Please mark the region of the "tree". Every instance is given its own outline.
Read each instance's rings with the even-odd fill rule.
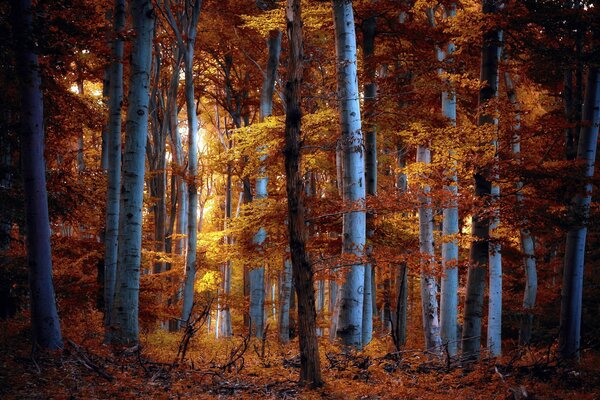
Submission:
[[[301,153],[300,155],[302,114],[301,103],[301,92],[303,76],[303,61],[304,57],[303,46],[301,0],[287,0],[286,19],[288,34],[288,69],[285,89],[286,109],[284,154],[285,158],[286,186],[288,209],[288,236],[295,287],[298,298],[298,324],[301,367],[300,376],[301,381],[308,382],[314,387],[322,385],[318,344],[316,334],[316,316],[312,267],[306,249],[306,242],[307,234],[305,224],[305,211],[303,197],[302,177],[300,173]]]
[[[133,0],[130,8],[135,36],[132,42],[125,147],[122,169],[122,179],[119,220],[119,245],[115,295],[111,316],[110,341],[118,343],[137,343],[139,339],[139,327],[138,320],[142,227],[142,211],[145,165],[145,151],[148,122],[149,87],[151,72],[152,50],[155,16],[153,6],[149,0]]]
[[[538,281],[537,276],[534,239],[529,228],[529,220],[524,216],[521,221],[521,226],[519,230],[520,236],[520,245],[523,258],[523,263],[525,274],[525,286],[523,300],[523,316],[522,314],[519,330],[519,342],[522,346],[530,344],[533,321],[533,311],[536,302]],[[510,103],[515,109],[515,119],[513,127],[512,148],[513,157],[518,164],[521,165],[521,123],[520,107],[517,100],[516,91],[509,71],[504,72],[504,81]],[[524,196],[522,192],[524,185],[522,181],[517,181],[515,185],[516,192],[515,196],[518,208],[522,208],[524,204]]]
[[[442,264],[443,274],[441,280],[440,315],[441,336],[443,344],[447,349],[449,355],[453,357],[457,352],[458,273],[458,242],[451,236],[459,233],[459,221],[457,196],[458,192],[456,168],[455,162],[450,168],[445,189],[448,193],[450,199],[443,209],[442,236]],[[456,126],[456,94],[454,88],[441,92],[442,115],[447,118],[450,126]],[[437,57],[440,62],[444,61],[449,62],[455,47],[453,43],[449,43],[445,51],[437,49]],[[446,11],[446,18],[454,17],[456,13],[456,5],[452,4]],[[450,156],[455,153],[451,149]]]
[[[342,253],[358,257],[363,255],[366,242],[365,181],[363,141],[361,126],[356,49],[356,37],[352,2],[345,0],[333,0],[338,89],[337,93],[339,106],[341,138],[340,142],[343,153],[343,201],[352,209],[343,213],[343,242]],[[339,320],[336,332],[344,344],[358,347],[362,347],[362,321],[364,278],[364,265],[359,261],[352,261],[340,290]]]
[[[118,253],[119,216],[121,159],[121,132],[122,118],[121,111],[123,99],[123,64],[124,42],[123,37],[126,20],[125,0],[115,0],[113,29],[114,37],[112,43],[112,60],[109,70],[109,111],[106,141],[106,152],[108,176],[108,182],[106,206],[104,272],[104,298],[105,326],[109,327],[115,290]]]
[[[264,78],[261,91],[259,116],[259,121],[263,122],[265,118],[271,116],[273,105],[273,97],[281,48],[282,31],[274,30],[269,33],[267,41],[268,54],[266,70],[264,72]],[[250,311],[251,331],[256,337],[263,338],[265,328],[264,319],[264,302],[265,298],[264,277],[264,265],[251,271],[250,272]],[[255,187],[255,199],[266,199],[268,196],[268,177],[265,165],[260,165]],[[257,246],[262,246],[266,239],[266,230],[262,227],[260,227],[253,240]],[[261,162],[265,162],[266,156],[262,155],[259,157]],[[258,153],[264,152],[266,148],[257,148]]]
[[[471,231],[473,237],[470,250],[467,280],[467,290],[464,311],[464,319],[462,337],[462,350],[464,358],[475,359],[479,357],[481,335],[481,324],[483,312],[483,302],[485,286],[486,268],[489,256],[489,219],[481,211],[473,215]],[[500,43],[500,33],[497,29],[492,27],[484,32],[481,54],[480,80],[483,85],[480,90],[479,97],[479,125],[483,126],[496,123],[492,114],[483,108],[486,103],[497,96],[499,55]],[[489,170],[479,169],[475,174],[475,195],[486,203],[491,194],[491,184],[489,180]],[[495,0],[483,0],[483,14],[495,13],[498,9]]]
[[[593,178],[600,121],[600,68],[596,66],[591,66],[588,73],[583,110],[583,123],[580,130],[576,159],[581,161],[584,167],[581,175],[584,185],[582,189],[572,200],[569,210],[572,222],[567,234],[564,263],[563,282],[561,297],[561,304],[559,346],[560,355],[565,359],[579,358],[580,349],[582,301],[585,251],[592,191],[592,184],[589,179]]]
[[[13,3],[13,29],[17,45],[15,49],[20,88],[21,114],[20,128],[21,134],[21,158],[25,201],[27,262],[29,270],[30,306],[34,347],[53,350],[62,348],[62,338],[52,278],[52,261],[44,152],[44,121],[43,94],[41,88],[41,76],[34,36],[32,4],[31,0],[18,0]]]
[[[187,225],[188,238],[187,242],[188,246],[185,268],[185,276],[183,294],[182,321],[187,322],[190,318],[194,301],[194,285],[196,273],[197,240],[198,222],[198,127],[198,118],[196,112],[195,89],[193,72],[195,43],[197,34],[197,26],[203,0],[183,0],[177,22],[171,10],[170,1],[165,2],[165,9],[167,16],[167,20],[177,39],[179,50],[183,55],[185,86],[186,111],[188,122],[188,182],[187,186],[188,212]]]
[[[366,82],[364,86],[364,113],[368,126],[365,138],[365,167],[366,189],[367,194],[371,196],[377,196],[377,130],[374,122],[377,91],[375,80],[374,52],[375,48],[376,24],[376,17],[372,16],[363,21],[362,29],[363,33],[363,57]],[[362,332],[362,346],[366,345],[372,340],[373,322],[373,310],[375,302],[374,278],[375,274],[372,253],[372,244],[369,243],[366,250],[367,255],[370,259],[369,263],[365,265],[364,282],[364,290]],[[367,211],[366,230],[367,240],[372,240],[374,233],[374,222],[375,215],[373,211]]]

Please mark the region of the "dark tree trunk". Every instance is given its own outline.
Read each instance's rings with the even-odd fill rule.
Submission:
[[[472,218],[472,230],[473,240],[470,251],[466,298],[464,309],[464,322],[462,338],[462,353],[464,358],[479,358],[484,293],[485,289],[486,268],[488,264],[489,232],[489,217],[484,216],[482,212],[478,212]],[[497,95],[500,34],[499,30],[492,30],[484,33],[481,61],[481,82],[486,84],[480,89],[479,102],[480,108]],[[489,170],[480,168],[475,174],[475,196],[486,204],[490,200],[492,184],[489,180]],[[495,13],[497,9],[496,1],[491,0],[483,0],[483,13]],[[479,126],[494,123],[494,117],[489,113],[482,113],[479,119]]]
[[[316,316],[313,281],[313,273],[306,249],[306,241],[305,210],[302,196],[303,192],[302,176],[299,170],[301,158],[300,150],[301,144],[301,89],[303,77],[303,44],[301,10],[300,0],[288,0],[286,13],[289,47],[288,75],[285,91],[286,104],[285,145],[284,149],[288,206],[288,230],[293,274],[298,301],[298,321],[301,362],[301,370],[300,377],[301,381],[308,382],[314,387],[322,385],[319,353],[316,332]]]
[[[62,348],[62,339],[52,279],[52,260],[50,242],[50,231],[45,171],[44,151],[43,96],[41,89],[41,75],[34,43],[32,21],[32,0],[20,0],[13,3],[13,20],[15,37],[17,45],[15,49],[20,84],[21,106],[21,153],[25,200],[26,220],[26,240],[29,277],[32,328],[34,345],[46,349],[55,349]]]

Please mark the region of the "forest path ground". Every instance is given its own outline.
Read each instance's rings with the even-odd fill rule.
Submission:
[[[402,354],[388,353],[386,338],[379,338],[363,352],[346,354],[323,338],[320,342],[323,374],[326,384],[321,388],[313,390],[297,384],[299,361],[296,341],[285,347],[270,339],[265,342],[264,357],[261,341],[246,341],[241,337],[220,341],[204,338],[192,342],[183,364],[173,365],[180,335],[163,333],[148,335],[143,348],[136,347],[117,351],[101,343],[101,337],[65,339],[65,351],[49,354],[39,354],[32,358],[26,325],[0,322],[3,326],[0,335],[0,399],[217,399],[228,398],[265,399],[499,399],[600,399],[600,353],[585,351],[578,369],[558,365],[548,349],[530,350],[519,357],[506,356],[498,360],[486,359],[470,368],[431,361],[420,351],[408,351]]]

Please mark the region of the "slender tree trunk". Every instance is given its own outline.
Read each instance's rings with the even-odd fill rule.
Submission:
[[[286,12],[289,45],[288,56],[288,73],[285,91],[286,104],[285,145],[284,149],[288,206],[288,232],[293,274],[298,301],[298,312],[299,342],[301,361],[300,381],[309,383],[314,387],[322,385],[318,344],[316,333],[316,317],[312,267],[305,247],[307,238],[305,222],[305,211],[302,193],[302,179],[300,171],[301,157],[300,149],[301,141],[301,91],[303,76],[303,42],[300,0],[288,0]]]
[[[143,196],[145,165],[145,149],[148,124],[149,84],[151,74],[152,46],[155,18],[153,7],[149,0],[134,0],[131,4],[131,13],[135,35],[132,44],[127,116],[125,150],[123,159],[120,213],[119,218],[119,231],[118,262],[115,295],[111,319],[111,341],[121,343],[137,343],[139,339],[138,313],[141,253]]]
[[[523,216],[520,222],[520,243],[525,275],[525,287],[523,301],[523,313],[521,317],[519,332],[519,344],[526,345],[530,344],[533,322],[533,312],[535,305],[537,293],[537,274],[534,237],[530,234],[528,217]],[[513,106],[516,114],[513,128],[512,147],[512,151],[515,161],[521,165],[520,110],[513,82],[509,72],[505,72],[504,77],[505,85],[509,100]],[[523,188],[523,182],[517,181],[515,185],[516,194],[515,199],[520,212],[522,211],[524,201]]]
[[[456,356],[458,346],[457,323],[458,301],[458,239],[451,237],[459,233],[459,220],[457,202],[456,198],[458,193],[456,167],[455,163],[450,168],[448,180],[444,187],[449,198],[443,209],[442,236],[442,264],[443,274],[441,278],[440,315],[441,335],[443,344],[446,348],[447,353],[452,357]],[[456,93],[452,90],[444,91],[441,96],[442,114],[449,122],[449,126],[456,126]],[[449,43],[445,52],[440,49],[437,49],[438,61],[442,62],[453,54],[455,48],[453,43]],[[446,13],[449,18],[454,17],[456,10],[454,3]],[[450,156],[454,154],[453,150],[450,150]]]
[[[282,31],[278,30],[273,30],[269,32],[269,37],[267,41],[268,52],[268,56],[264,80],[263,81],[260,100],[260,120],[261,122],[267,117],[272,115],[273,103],[273,96],[275,87],[275,83],[277,80],[277,69],[279,65],[279,61],[281,50]]]
[[[497,357],[501,355],[502,309],[502,260],[501,245],[496,233],[500,224],[500,210],[497,204],[500,196],[499,177],[498,171],[499,151],[498,136],[496,132],[496,137],[492,143],[495,148],[495,154],[492,169],[492,183],[490,191],[490,203],[492,206],[492,218],[489,227],[489,231],[490,241],[488,245],[489,287],[488,317],[487,334],[487,345],[491,356]],[[496,53],[498,58],[496,60],[499,65],[501,50],[501,46],[498,44]],[[495,77],[496,79],[496,97],[499,84],[499,79],[498,70],[496,69]],[[498,36],[500,41],[502,40],[502,32],[498,32]],[[495,119],[494,123],[499,123]]]
[[[103,126],[101,136],[101,146],[100,169],[104,171],[108,172],[108,152],[107,148],[108,144],[108,121],[107,124]],[[112,65],[110,62],[107,66],[104,72],[103,83],[103,88],[102,92],[103,104],[108,106],[108,101],[110,94],[110,80]],[[112,44],[110,44],[111,48],[112,50]]]
[[[421,295],[423,327],[425,339],[425,345],[427,350],[437,353],[441,351],[441,342],[439,321],[438,316],[437,287],[437,282],[435,277],[432,273],[433,266],[435,261],[433,237],[433,209],[431,205],[430,187],[427,185],[422,188],[421,203],[418,211],[419,221],[419,244],[421,256]],[[429,148],[422,146],[418,146],[417,153],[417,161],[426,165],[431,163],[431,157]]]
[[[166,197],[166,126],[160,118],[164,115],[162,94],[159,85],[162,64],[160,53],[160,47],[156,45],[153,65],[154,75],[151,84],[152,88],[150,98],[151,128],[148,137],[146,152],[150,174],[147,184],[149,188],[153,203],[151,207],[154,219],[154,250],[158,253],[165,253]],[[166,270],[166,263],[162,261],[156,261],[153,265],[153,273],[160,273]]]
[[[198,119],[196,113],[195,91],[193,71],[194,51],[198,22],[202,0],[195,0],[189,4],[192,5],[191,14],[185,26],[186,41],[185,45],[184,60],[185,86],[186,107],[188,122],[188,197],[189,201],[188,214],[188,248],[186,261],[183,295],[182,321],[187,322],[191,315],[194,302],[194,286],[196,273],[197,251],[198,213]]]
[[[50,241],[50,230],[45,171],[44,149],[43,94],[41,88],[41,76],[35,44],[33,25],[32,4],[30,0],[13,1],[13,27],[17,45],[15,51],[20,84],[21,116],[21,155],[26,218],[26,242],[29,277],[31,318],[34,346],[44,349],[62,349],[62,338],[52,278],[52,261]]]
[[[489,256],[489,218],[485,216],[483,212],[479,212],[473,215],[471,231],[473,238],[471,245],[469,260],[469,266],[467,278],[467,290],[464,311],[464,320],[462,338],[462,350],[463,358],[470,359],[479,359],[481,336],[481,326],[483,311],[483,301],[485,288],[486,268]],[[491,30],[484,33],[481,62],[481,82],[486,84],[480,89],[479,98],[479,109],[481,110],[485,103],[497,96],[497,90],[500,36],[500,31]],[[491,194],[491,184],[489,180],[489,168],[480,168],[475,174],[475,196],[486,204]],[[495,13],[497,9],[496,2],[492,0],[483,0],[483,13]],[[492,115],[482,111],[479,120],[479,126],[496,123]]]
[[[570,210],[572,224],[567,234],[563,277],[559,342],[559,350],[562,358],[566,359],[579,358],[584,265],[587,230],[591,200],[592,188],[591,178],[593,178],[600,121],[600,69],[596,66],[589,68],[580,132],[577,155],[577,159],[586,164],[581,177],[585,185],[579,193],[572,200]]]
[[[384,323],[391,323],[392,334],[396,346],[398,350],[406,343],[407,321],[408,291],[408,278],[407,265],[403,262],[398,267],[396,277],[396,311],[393,318],[391,312],[391,302],[389,299],[391,295],[391,280],[384,281],[384,286],[387,297],[384,302],[383,315],[383,319]],[[396,184],[399,194],[406,193],[408,184],[406,174],[402,172],[406,165],[406,150],[403,144],[399,143],[397,146],[397,165],[401,172],[398,175]]]
[[[278,30],[274,30],[269,33],[269,39],[267,40],[268,54],[267,66],[261,92],[260,107],[260,122],[272,114],[274,85],[277,78],[277,70],[281,47],[281,41],[282,33]],[[264,266],[262,266],[249,272],[250,290],[250,308],[251,332],[257,337],[262,338],[264,334],[264,325],[265,281],[264,277],[265,271]],[[256,181],[256,186],[255,199],[266,199],[268,196],[268,177],[265,166],[261,165],[259,168],[259,175]],[[267,236],[265,228],[261,227],[256,234],[253,241],[258,246],[262,246]],[[262,164],[267,157],[263,155],[259,157]],[[258,153],[263,152],[267,149],[259,148]]]
[[[368,196],[377,196],[377,131],[375,123],[375,111],[377,91],[377,86],[375,82],[375,68],[373,60],[376,30],[376,17],[369,17],[363,23],[363,63],[367,82],[364,86],[364,114],[367,127],[365,138],[365,168],[366,190]],[[374,235],[375,211],[367,211],[366,220],[367,247],[366,252],[369,263],[365,265],[364,280],[364,288],[362,332],[362,346],[368,345],[372,339],[373,325],[373,306],[375,302],[374,277],[375,260],[372,256],[372,240]]]
[[[77,143],[77,173],[80,174],[85,171],[84,148],[84,125],[82,121],[78,134]],[[77,85],[78,95],[82,97],[84,96],[84,82],[81,76],[77,80]],[[79,69],[79,65],[77,68]]]
[[[343,151],[343,199],[347,206],[356,209],[343,214],[343,253],[363,257],[366,240],[365,179],[358,82],[357,72],[356,39],[352,2],[344,0],[333,0],[333,7],[337,64],[338,94],[340,113],[341,143]],[[340,312],[337,333],[344,344],[360,348],[362,344],[362,321],[364,278],[365,270],[363,264],[358,261],[349,268],[341,291]]]
[[[288,343],[290,339],[289,325],[290,319],[290,312],[292,276],[292,264],[290,259],[286,258],[284,262],[284,268],[282,272],[281,277],[279,296],[279,338],[282,343]]]
[[[114,19],[114,32],[115,38],[112,44],[113,58],[110,68],[109,105],[109,116],[107,132],[107,144],[108,180],[105,231],[104,284],[104,298],[105,326],[110,326],[115,289],[118,252],[119,218],[121,171],[121,131],[122,127],[121,110],[123,99],[123,60],[124,44],[122,36],[125,28],[126,16],[126,9],[125,0],[115,0]]]
[[[487,346],[490,352],[490,355],[496,357],[501,355],[502,304],[502,262],[501,245],[497,242],[498,238],[494,238],[494,241],[489,243],[489,291],[488,314],[487,337]],[[497,230],[500,222],[498,206],[494,206],[492,223],[490,225],[490,237],[493,237],[493,233]],[[491,190],[491,203],[497,203],[500,193],[500,189],[497,184],[493,184]],[[495,180],[499,179],[496,173]],[[496,164],[493,168],[497,168]]]
[[[222,267],[222,273],[223,279],[221,287],[221,293],[224,299],[220,299],[218,321],[218,332],[217,336],[229,337],[232,333],[230,311],[228,302],[231,289],[231,261],[226,261]],[[228,163],[227,168],[227,172],[225,194],[225,224],[224,228],[227,229],[232,215],[232,168],[231,163]],[[230,236],[226,236],[224,239],[226,246],[232,243]]]

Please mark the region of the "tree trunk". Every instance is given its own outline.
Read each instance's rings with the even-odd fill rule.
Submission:
[[[408,290],[408,269],[405,263],[402,263],[399,267],[399,271],[397,275],[396,289],[397,293],[396,310],[394,318],[394,324],[392,332],[392,336],[396,349],[399,350],[406,344],[407,320]]]
[[[489,256],[489,219],[481,211],[473,214],[471,232],[473,239],[470,250],[466,297],[464,311],[464,321],[462,337],[462,350],[463,358],[470,359],[479,359],[481,332],[481,324],[483,312],[483,301],[485,288],[486,268]],[[479,98],[479,109],[481,110],[485,103],[497,96],[500,31],[491,30],[484,33],[481,62],[481,81],[485,85],[480,89]],[[479,169],[475,174],[475,196],[486,204],[491,194],[491,184],[488,176],[490,172],[489,167]],[[496,2],[492,0],[483,0],[483,13],[495,13],[497,9]],[[482,112],[479,119],[479,125],[495,124],[493,116]]]
[[[456,169],[455,162],[450,168],[450,174],[444,188],[450,198],[443,208],[442,237],[442,266],[443,274],[441,279],[440,314],[441,336],[442,342],[451,358],[456,356],[458,344],[457,331],[458,293],[458,244],[457,239],[452,237],[459,233],[459,218],[456,198],[458,193]],[[456,126],[456,93],[452,90],[444,91],[441,96],[442,114],[448,121],[450,126]],[[445,52],[438,48],[437,53],[438,62],[441,62],[451,56],[455,48],[453,43],[449,43]],[[447,17],[454,17],[457,9],[453,3],[447,12]],[[450,149],[451,157],[454,152]]]
[[[224,297],[219,299],[218,322],[217,336],[229,337],[232,333],[230,311],[228,302],[231,289],[231,261],[226,261],[222,267],[222,272],[223,280],[221,286],[221,293]],[[227,166],[227,172],[225,194],[225,224],[224,228],[227,229],[232,215],[232,182],[231,163],[229,162]],[[232,244],[230,236],[226,236],[224,239],[226,245]]]
[[[530,344],[533,321],[533,308],[534,310],[537,294],[537,274],[534,239],[529,229],[529,222],[526,216],[521,218],[520,225],[520,243],[525,275],[525,287],[523,301],[523,313],[521,317],[519,332],[519,344],[526,345]],[[515,121],[513,128],[512,146],[512,150],[514,158],[517,163],[521,164],[520,110],[513,82],[509,72],[504,72],[504,79],[508,97],[516,112]],[[524,196],[522,192],[523,186],[523,182],[519,181],[515,184],[517,206],[521,212],[524,201]]]
[[[112,310],[110,340],[114,342],[129,344],[138,342],[139,336],[138,314],[141,252],[143,195],[144,185],[146,136],[148,128],[149,82],[150,78],[152,55],[152,44],[155,20],[155,15],[151,2],[147,0],[134,0],[131,4],[131,13],[135,35],[132,41],[131,62],[129,84],[125,150],[123,159],[120,213],[119,218],[119,229],[118,262],[114,303]]]
[[[347,206],[356,210],[343,212],[343,246],[342,253],[363,257],[366,240],[365,181],[363,150],[357,70],[356,39],[352,2],[344,0],[333,0],[338,86],[338,96],[340,115],[341,144],[343,152],[343,199]],[[360,261],[356,261],[346,274],[341,292],[340,305],[340,312],[337,330],[337,334],[345,345],[361,348],[362,344],[362,324],[364,277],[365,271],[364,266]]]
[[[290,328],[289,324],[290,320],[290,307],[292,292],[291,283],[292,285],[292,265],[290,259],[286,258],[284,262],[284,268],[282,272],[281,277],[279,296],[279,338],[282,343],[288,343],[290,339]]]
[[[26,242],[29,277],[31,318],[34,346],[50,350],[62,348],[62,338],[52,278],[52,262],[44,154],[43,95],[41,88],[41,75],[36,52],[33,25],[32,4],[30,0],[21,0],[13,2],[13,28],[17,45],[15,51],[20,87],[21,113],[21,156],[26,218]]]
[[[188,248],[186,262],[183,295],[182,321],[186,322],[190,319],[194,302],[194,287],[196,272],[197,241],[198,223],[198,189],[197,185],[198,177],[198,119],[196,113],[195,93],[193,72],[194,50],[198,22],[202,0],[194,0],[189,18],[184,26],[186,35],[185,42],[184,63],[186,107],[188,122],[188,198],[189,202],[188,213]]]
[[[263,122],[265,118],[272,114],[274,85],[277,77],[277,70],[281,47],[281,41],[282,33],[278,30],[274,30],[269,33],[269,38],[267,42],[268,52],[267,66],[261,92],[260,107],[260,121]],[[251,332],[257,337],[262,338],[264,334],[264,325],[265,281],[264,276],[265,272],[264,265],[249,272],[250,290],[250,310]],[[268,177],[265,166],[261,165],[258,172],[259,176],[256,180],[256,188],[255,199],[266,199],[268,196]],[[261,227],[254,237],[254,243],[258,246],[262,246],[267,236],[265,229]],[[266,159],[266,155],[263,155],[259,157],[262,164]],[[257,152],[263,152],[267,149],[259,148]]]
[[[107,147],[108,179],[105,233],[104,280],[104,300],[105,326],[110,326],[115,289],[118,252],[119,218],[121,171],[121,136],[122,124],[121,109],[123,101],[123,64],[124,42],[122,36],[125,27],[126,17],[125,0],[115,0],[114,21],[114,32],[115,38],[112,44],[113,60],[110,67],[109,106],[109,118],[107,132]]]
[[[561,311],[559,341],[559,351],[563,359],[579,358],[584,264],[587,229],[593,184],[590,182],[594,174],[594,167],[600,121],[600,69],[596,66],[589,68],[582,118],[583,123],[580,129],[577,158],[583,162],[585,166],[581,177],[585,185],[579,193],[573,198],[570,208],[570,215],[572,223],[567,234],[565,254],[561,303]]]
[[[441,351],[441,342],[439,321],[438,317],[437,284],[436,278],[431,271],[433,270],[435,259],[433,237],[433,209],[431,205],[430,187],[427,185],[423,187],[420,199],[421,204],[418,211],[419,223],[419,245],[421,256],[421,293],[423,326],[426,350],[436,353]],[[431,164],[431,157],[429,148],[419,145],[417,151],[417,161],[426,165]]]
[[[367,82],[364,86],[364,114],[367,127],[365,138],[365,168],[366,190],[368,196],[377,196],[377,131],[375,123],[375,110],[377,91],[377,86],[375,82],[375,68],[373,58],[375,45],[376,25],[376,17],[369,17],[363,23],[362,29],[363,33],[363,63]],[[374,279],[374,257],[372,257],[372,241],[374,233],[374,220],[376,216],[374,211],[368,211],[366,217],[367,246],[366,251],[369,263],[365,265],[364,280],[364,288],[362,332],[362,346],[368,345],[372,339],[373,325],[373,306],[375,302]]]
[[[288,206],[288,232],[293,274],[298,301],[298,317],[300,356],[301,362],[300,380],[309,383],[314,387],[321,386],[322,382],[320,366],[320,359],[316,334],[316,317],[312,267],[305,247],[307,236],[306,232],[302,182],[300,170],[301,156],[300,150],[301,140],[301,89],[303,77],[303,44],[301,10],[300,0],[288,0],[286,12],[289,45],[288,56],[288,75],[285,89],[286,107],[285,136],[285,145],[284,149]]]

